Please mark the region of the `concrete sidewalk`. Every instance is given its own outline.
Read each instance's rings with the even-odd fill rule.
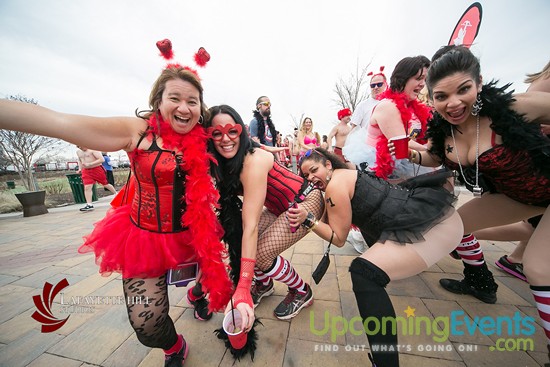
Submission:
[[[131,366],[149,367],[163,365],[163,351],[146,348],[138,342],[128,321],[125,306],[117,301],[122,295],[121,276],[101,277],[92,254],[80,255],[76,250],[82,242],[82,236],[90,232],[94,223],[103,217],[109,206],[107,196],[95,204],[95,212],[80,213],[76,205],[51,210],[48,214],[24,219],[21,213],[0,215],[0,366],[75,366]],[[443,277],[461,278],[462,264],[448,256],[420,275],[401,281],[392,282],[388,287],[397,315],[407,320],[405,310],[413,310],[417,319],[427,319],[433,334],[426,335],[427,323],[421,324],[418,335],[403,335],[404,329],[399,327],[400,360],[402,366],[442,367],[477,366],[540,366],[547,362],[546,341],[528,284],[502,272],[493,265],[496,259],[512,251],[514,244],[509,242],[484,243],[483,247],[487,261],[499,284],[497,305],[485,304],[472,297],[450,294],[439,287],[438,280]],[[358,255],[350,245],[340,248],[332,248],[330,268],[319,286],[312,285],[315,303],[290,321],[279,321],[273,315],[273,310],[286,294],[286,288],[277,282],[275,295],[264,299],[257,309],[257,315],[264,324],[258,328],[260,338],[254,363],[247,357],[235,365],[260,367],[295,366],[369,366],[367,339],[359,323],[352,321],[358,314],[348,269],[350,263]],[[183,333],[190,346],[190,352],[185,366],[233,366],[233,359],[212,331],[221,326],[222,314],[217,314],[208,322],[196,321],[185,300],[185,289],[170,287],[171,315],[178,331]],[[41,295],[46,281],[55,285],[65,277],[70,285],[54,298],[53,316],[59,319],[69,318],[64,326],[52,333],[42,333],[40,324],[30,316],[36,311],[32,296]],[[527,323],[527,317],[534,317],[535,332],[519,335],[508,332],[506,322],[502,327],[503,336],[475,329],[471,336],[465,323],[447,338],[441,338],[441,329],[452,315],[458,316],[459,321],[485,317],[481,322],[486,331],[495,330],[495,321],[516,317]],[[320,259],[326,244],[315,235],[311,234],[284,253],[307,282],[311,282],[311,273]],[[69,303],[85,296],[101,296],[105,304],[91,305]],[[518,338],[533,341],[534,351],[524,351],[525,347]],[[351,327],[344,333],[342,320],[350,321]],[[494,346],[504,346],[517,351],[497,351]],[[459,200],[469,200],[469,194],[462,194]]]

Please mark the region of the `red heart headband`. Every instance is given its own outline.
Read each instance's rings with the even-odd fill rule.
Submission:
[[[159,50],[162,57],[168,61],[170,61],[173,59],[174,55],[172,48],[172,44],[169,39],[165,39],[156,42],[156,45]],[[204,67],[210,59],[210,54],[206,51],[204,47],[200,47],[198,51],[194,55],[194,60],[198,67]],[[188,66],[183,66],[178,63],[174,63],[170,62],[166,67],[181,67],[194,73],[199,78],[198,74],[196,70]]]

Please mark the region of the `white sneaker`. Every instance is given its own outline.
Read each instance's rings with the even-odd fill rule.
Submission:
[[[359,230],[354,229],[350,229],[350,230],[347,237],[346,242],[349,242],[358,253],[362,254],[368,247]]]

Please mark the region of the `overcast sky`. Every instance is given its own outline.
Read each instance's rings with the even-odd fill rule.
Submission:
[[[205,90],[205,102],[209,106],[225,103],[235,107],[246,123],[250,121],[256,98],[261,95],[268,95],[272,102],[272,117],[278,130],[288,134],[292,131],[293,116],[297,118],[303,114],[313,119],[315,131],[326,135],[337,121],[334,86],[340,78],[348,78],[357,68],[371,64],[369,70],[377,71],[382,64],[389,78],[395,64],[403,57],[422,54],[430,58],[439,47],[446,44],[458,19],[473,1],[409,0],[386,0],[382,1],[350,0],[329,1],[321,0],[232,1],[212,0],[205,1],[163,0],[154,1],[130,0],[58,0],[0,0],[0,99],[12,94],[21,94],[39,101],[41,105],[58,111],[101,116],[132,115],[135,109],[147,109],[150,87],[166,63],[158,55],[156,40],[170,38],[175,52],[175,61],[193,66],[192,56],[199,47],[205,47],[213,57],[206,68],[199,70]],[[483,17],[480,31],[472,50],[480,60],[485,81],[495,78],[512,83],[516,91],[525,91],[524,74],[540,71],[550,58],[550,0],[489,0],[482,1]]]

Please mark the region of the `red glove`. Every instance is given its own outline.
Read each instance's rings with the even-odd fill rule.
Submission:
[[[251,287],[252,281],[254,277],[254,269],[256,261],[255,259],[241,258],[241,263],[240,276],[238,284],[233,297],[234,304],[233,307],[235,307],[240,303],[245,303],[253,309],[253,301],[251,295]]]

